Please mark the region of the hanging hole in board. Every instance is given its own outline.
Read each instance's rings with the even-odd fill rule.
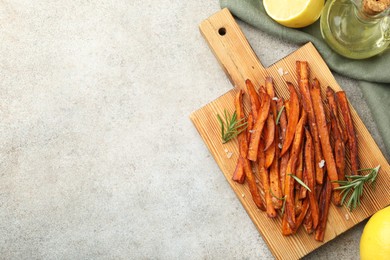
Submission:
[[[226,33],[226,29],[223,27],[221,27],[218,31],[219,35],[224,36]]]

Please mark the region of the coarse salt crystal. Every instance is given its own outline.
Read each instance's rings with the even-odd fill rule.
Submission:
[[[232,152],[228,152],[227,154],[227,158],[231,159],[230,158],[232,157],[233,153]]]
[[[228,149],[226,148],[224,150],[226,154],[228,151]]]
[[[279,142],[278,146],[281,150],[282,148],[282,144],[280,143]]]
[[[282,76],[284,75],[284,71],[283,68],[279,68],[278,71],[279,75]]]
[[[240,195],[244,198],[245,196],[245,194]]]
[[[325,164],[325,160],[321,160],[319,163],[319,167],[322,168],[323,168]]]
[[[288,71],[286,71],[285,70],[284,75],[287,75],[288,73]]]
[[[345,214],[345,219],[348,220],[349,220],[350,217],[349,214]]]
[[[276,97],[273,97],[272,100],[276,101],[280,100]]]
[[[256,131],[254,130],[249,130],[249,133],[254,133]]]

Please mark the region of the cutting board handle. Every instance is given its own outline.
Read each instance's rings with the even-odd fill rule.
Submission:
[[[234,86],[245,90],[245,80],[249,78],[254,82],[265,77],[265,69],[262,65],[230,12],[226,7],[201,23],[199,27],[202,34],[228,77],[233,85]]]

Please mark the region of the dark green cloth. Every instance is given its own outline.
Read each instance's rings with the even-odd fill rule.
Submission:
[[[320,52],[330,69],[340,74],[354,79],[359,80],[359,85],[370,108],[376,123],[381,134],[388,152],[390,148],[390,118],[389,114],[390,110],[390,52],[389,50],[380,55],[369,59],[361,60],[354,60],[345,58],[332,51],[324,41],[321,36],[319,21],[308,27],[301,29],[293,29],[282,26],[273,21],[266,13],[261,0],[220,0],[221,9],[226,7],[239,19],[281,39],[287,41],[302,45],[310,41],[315,45],[316,49]]]

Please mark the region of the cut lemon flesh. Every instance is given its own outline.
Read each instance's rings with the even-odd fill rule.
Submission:
[[[277,22],[287,27],[295,28],[299,28],[307,26],[313,23],[320,17],[322,9],[324,5],[324,0],[263,0],[263,3],[265,10],[270,17]]]

